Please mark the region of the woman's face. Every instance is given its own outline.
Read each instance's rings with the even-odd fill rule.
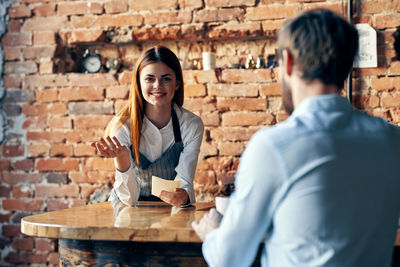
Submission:
[[[165,64],[161,62],[156,62],[148,65],[143,68],[140,73],[140,79],[141,91],[144,98],[147,103],[151,105],[161,107],[166,105],[170,105],[176,91],[179,87],[179,83],[176,79],[176,76],[173,70],[171,69]]]

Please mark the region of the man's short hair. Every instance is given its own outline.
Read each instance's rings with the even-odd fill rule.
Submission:
[[[358,33],[355,27],[338,15],[328,10],[317,9],[305,12],[285,22],[278,35],[278,48],[280,54],[285,48],[292,56],[295,69],[300,71],[302,78],[309,81],[316,79],[320,80],[327,85],[336,85],[339,89],[343,88],[346,79],[352,66],[354,58],[358,48]]]

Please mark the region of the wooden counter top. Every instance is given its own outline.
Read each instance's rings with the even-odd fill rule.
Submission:
[[[151,242],[155,241],[160,242],[193,242],[197,243],[202,242],[197,236],[191,226],[192,221],[199,221],[208,210],[199,210],[200,204],[196,204],[198,208],[193,207],[181,209],[173,207],[163,202],[141,202],[135,207],[128,207],[119,202],[105,202],[101,203],[50,212],[24,217],[21,222],[21,230],[25,235],[40,237],[69,239],[90,240],[131,241]]]

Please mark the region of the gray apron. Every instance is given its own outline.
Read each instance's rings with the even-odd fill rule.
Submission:
[[[183,144],[181,136],[179,121],[175,112],[173,106],[171,114],[172,119],[175,143],[162,154],[160,158],[156,159],[154,162],[149,161],[143,154],[139,153],[139,160],[140,164],[137,165],[133,151],[131,145],[131,153],[133,161],[133,168],[136,176],[139,182],[140,188],[140,193],[139,200],[160,201],[158,197],[151,195],[151,180],[153,175],[165,179],[170,180],[174,180],[176,173],[175,169],[178,164],[181,151],[183,150]],[[114,198],[118,198],[116,193],[113,188],[111,195],[112,194]]]

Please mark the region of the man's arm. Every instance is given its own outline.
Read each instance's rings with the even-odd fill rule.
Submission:
[[[235,182],[236,184],[236,191],[232,194],[228,208],[223,218],[219,228],[209,233],[206,237],[203,244],[203,254],[207,262],[211,266],[250,266],[254,260],[259,246],[272,222],[272,217],[279,199],[279,190],[284,185],[285,175],[281,160],[279,160],[279,156],[274,148],[268,140],[268,136],[265,131],[260,131],[251,140],[242,156]]]

